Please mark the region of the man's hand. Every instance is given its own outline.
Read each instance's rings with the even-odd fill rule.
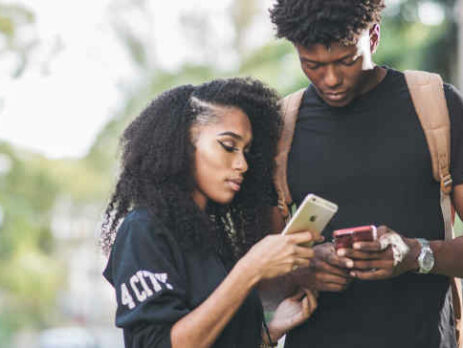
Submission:
[[[355,242],[352,249],[340,249],[336,252],[338,256],[347,257],[354,260],[354,264],[353,268],[350,272],[350,276],[360,279],[367,280],[373,280],[393,278],[405,272],[417,269],[417,257],[420,251],[420,244],[414,239],[409,239],[397,234],[405,244],[409,247],[409,251],[401,262],[394,266],[394,257],[391,245],[384,249],[381,245],[379,238],[387,233],[397,233],[385,226],[380,226],[378,229],[378,240],[370,242]]]
[[[314,252],[314,256],[309,267],[305,268],[301,268],[291,274],[292,277],[297,284],[303,288],[318,291],[340,292],[346,289],[351,279],[349,272],[355,263],[346,257],[338,256],[336,254],[332,243],[323,243],[313,247]]]

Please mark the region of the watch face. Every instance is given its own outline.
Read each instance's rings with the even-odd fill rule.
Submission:
[[[434,258],[432,254],[433,253],[428,250],[427,249],[422,260],[422,267],[425,271],[429,272],[432,268],[434,264]]]

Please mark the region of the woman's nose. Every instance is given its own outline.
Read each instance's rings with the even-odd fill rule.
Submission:
[[[241,173],[245,173],[248,169],[248,164],[244,153],[243,152],[239,152],[236,156],[234,162],[234,169],[240,172]]]

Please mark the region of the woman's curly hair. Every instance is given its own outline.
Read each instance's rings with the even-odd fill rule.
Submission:
[[[277,37],[284,38],[294,43],[300,44],[304,47],[308,47],[313,44],[323,44],[327,46],[335,42],[340,42],[347,45],[354,43],[358,34],[363,30],[375,23],[379,23],[381,18],[381,11],[385,7],[384,0],[277,0],[273,7],[269,10],[272,23],[275,25]]]
[[[184,248],[203,246],[207,249],[212,247],[228,259],[238,258],[269,231],[269,207],[276,200],[272,179],[276,146],[281,130],[281,123],[278,94],[260,82],[252,79],[233,78],[214,81],[197,86],[187,85],[168,90],[160,95],[128,126],[121,137],[122,153],[122,169],[112,197],[106,209],[101,235],[101,241],[104,252],[109,252],[114,241],[119,223],[134,208],[144,208],[164,224]],[[218,117],[213,110],[218,106],[240,108],[249,118],[253,133],[253,141],[247,159],[249,167],[241,189],[230,204],[224,206],[210,201],[204,214],[192,200],[192,193],[195,186],[194,173],[194,145],[191,132],[192,126],[213,122]]]

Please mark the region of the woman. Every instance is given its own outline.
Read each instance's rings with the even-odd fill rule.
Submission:
[[[102,235],[103,246],[110,256],[104,275],[115,288],[117,300],[116,325],[123,328],[126,347],[258,347],[262,342],[273,344],[288,330],[306,320],[317,305],[312,294],[297,294],[281,303],[268,327],[263,324],[262,307],[255,288],[260,281],[285,274],[300,266],[307,266],[313,254],[311,249],[297,246],[312,239],[309,231],[288,236],[274,235],[263,238],[269,228],[267,211],[275,196],[272,184],[273,159],[281,125],[276,94],[259,82],[248,79],[217,80],[198,86],[183,86],[167,91],[154,100],[127,128],[122,137],[123,153],[121,174],[106,212]]]

